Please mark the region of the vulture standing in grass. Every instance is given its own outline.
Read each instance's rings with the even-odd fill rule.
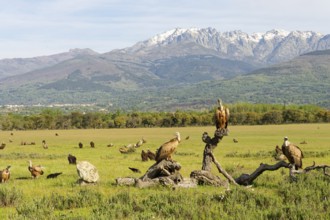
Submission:
[[[215,117],[214,115],[215,120],[216,128],[222,130],[227,129],[228,124],[229,120],[230,112],[229,114],[229,109],[224,107],[222,104],[222,103],[221,99],[218,99],[218,106],[215,112]]]
[[[283,153],[287,158],[291,165],[292,164],[295,169],[297,170],[300,168],[302,168],[302,162],[303,154],[300,148],[297,146],[293,144],[292,144],[288,141],[288,137],[284,137],[284,142],[282,146],[282,151]]]
[[[3,183],[7,182],[10,178],[10,170],[9,170],[11,166],[7,166],[7,168],[6,168],[0,172],[1,176],[0,174],[0,182],[4,182]]]
[[[141,152],[141,157],[142,161],[148,161],[148,156],[147,151],[146,153],[143,149]]]
[[[69,164],[76,164],[76,159],[77,161],[76,157],[70,154],[69,153],[68,158]]]
[[[40,177],[38,176],[43,175],[44,172],[43,171],[41,166],[39,165],[32,165],[32,161],[30,160],[29,159],[29,164],[28,169],[30,172],[32,177],[35,178]]]
[[[154,154],[156,153],[151,152],[148,148],[147,153],[147,155],[150,160],[155,160],[156,155]]]
[[[172,154],[176,149],[181,140],[180,134],[181,133],[177,132],[175,133],[176,137],[165,143],[161,145],[158,149],[156,153],[156,155],[155,159],[157,163],[164,159],[168,160],[172,160],[171,156]]]

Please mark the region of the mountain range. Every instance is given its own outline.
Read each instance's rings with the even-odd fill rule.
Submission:
[[[194,28],[188,29],[177,28],[158,35],[127,48],[115,50],[101,54],[89,49],[75,49],[59,54],[30,58],[0,59],[0,105],[17,104],[31,105],[36,104],[67,103],[77,104],[84,103],[95,103],[113,108],[148,110],[201,109],[214,104],[214,100],[220,97],[226,102],[247,102],[313,104],[330,107],[329,95],[330,91],[330,36],[310,31],[294,31],[272,30],[265,33],[256,33],[251,35],[238,31],[226,32],[222,33],[212,28],[198,29]]]

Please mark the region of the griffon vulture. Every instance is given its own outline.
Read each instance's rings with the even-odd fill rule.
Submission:
[[[218,129],[226,129],[228,125],[230,113],[229,114],[229,109],[224,107],[222,104],[222,103],[221,99],[218,99],[218,106],[215,112],[215,117],[214,115],[216,127]]]
[[[297,170],[300,168],[302,168],[302,162],[303,154],[300,148],[297,146],[293,144],[292,144],[288,141],[288,137],[284,137],[284,142],[282,146],[282,150],[283,154],[287,157],[288,161],[292,164],[295,169]]]
[[[7,166],[7,168],[3,169],[0,173],[1,174],[0,177],[0,182],[4,182],[3,183],[7,182],[10,178],[10,172],[9,170],[11,166]]]
[[[70,154],[69,153],[68,158],[69,164],[76,164],[76,157]]]
[[[156,153],[156,155],[155,159],[157,163],[164,159],[168,160],[172,160],[171,156],[172,154],[176,149],[181,140],[180,134],[181,133],[177,132],[175,133],[176,137],[165,143],[161,145],[158,149]]]
[[[30,172],[32,177],[35,178],[36,178],[44,173],[41,166],[39,165],[32,165],[32,161],[30,160],[29,159],[29,164],[28,169]]]

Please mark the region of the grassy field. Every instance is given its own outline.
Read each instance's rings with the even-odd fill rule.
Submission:
[[[30,131],[0,131],[0,142],[6,142],[6,148],[0,151],[0,170],[11,164],[11,179],[5,184],[0,184],[0,219],[163,219],[313,219],[330,219],[330,178],[316,171],[298,177],[297,182],[289,183],[288,172],[285,168],[272,172],[265,172],[255,182],[252,188],[230,186],[231,190],[227,192],[222,188],[204,186],[188,189],[173,189],[165,187],[158,187],[146,189],[138,189],[133,187],[115,186],[116,177],[139,177],[152,165],[152,161],[142,162],[140,155],[142,149],[155,151],[161,144],[173,137],[175,132],[179,131],[183,139],[189,135],[189,140],[183,140],[173,158],[182,165],[181,173],[185,178],[189,177],[191,171],[201,169],[204,145],[201,139],[202,133],[206,131],[213,136],[214,127],[185,127],[179,128],[108,129],[100,130],[52,130]],[[276,162],[272,156],[276,145],[282,146],[283,136],[288,136],[290,141],[298,145],[304,151],[303,167],[311,165],[314,161],[318,164],[330,164],[330,124],[299,124],[294,125],[244,126],[230,126],[230,135],[225,137],[213,152],[220,164],[235,178],[241,174],[254,172],[261,162],[271,164]],[[67,157],[69,153],[76,156],[78,162],[85,160],[96,166],[100,175],[100,183],[92,186],[79,186],[76,182],[78,178],[76,167],[68,164]],[[45,167],[45,174],[36,180],[31,179],[28,169],[28,160]],[[121,154],[118,149],[124,145],[137,142],[143,137],[147,142],[131,154]],[[47,175],[56,172],[64,172],[56,179],[46,179]],[[141,170],[142,174],[133,173],[127,167],[134,167]],[[49,149],[42,149],[42,140],[46,140]],[[24,142],[36,142],[36,145],[20,145]],[[95,148],[89,148],[90,141],[95,142]],[[83,150],[78,147],[79,141],[84,144]],[[215,166],[211,172],[218,174]],[[237,139],[239,143],[233,143],[233,138]],[[304,140],[308,144],[298,144]],[[112,142],[114,147],[107,147]]]

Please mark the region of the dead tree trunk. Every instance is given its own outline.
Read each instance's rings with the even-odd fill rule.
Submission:
[[[221,185],[226,187],[226,184],[223,184],[219,177],[215,176],[211,173],[211,169],[212,161],[216,166],[218,170],[218,171],[226,177],[228,181],[236,185],[237,184],[233,178],[229,175],[216,159],[213,154],[213,150],[217,147],[218,144],[227,133],[228,131],[227,129],[223,130],[216,130],[213,138],[210,137],[207,132],[203,132],[202,139],[204,143],[206,143],[204,150],[203,157],[202,172],[198,171],[193,171],[190,175],[191,177],[196,179],[198,183],[205,183],[215,185]]]

